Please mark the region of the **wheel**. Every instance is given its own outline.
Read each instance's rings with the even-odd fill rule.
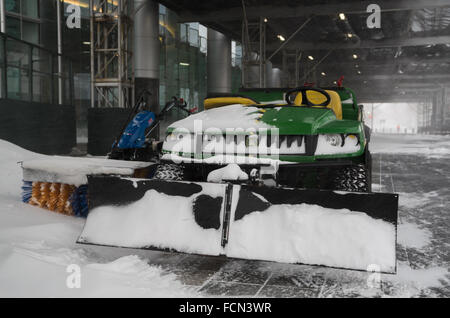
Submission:
[[[155,173],[154,178],[155,179],[168,180],[179,181],[183,180],[183,175],[184,175],[182,166],[175,164],[159,164]]]
[[[340,169],[336,172],[334,188],[337,190],[340,190],[354,192],[371,192],[371,173],[366,165],[362,164],[358,164],[358,165],[346,167]]]

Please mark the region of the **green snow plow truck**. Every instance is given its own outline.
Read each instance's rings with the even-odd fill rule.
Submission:
[[[173,123],[167,128],[165,139],[155,147],[159,153],[149,164],[147,171],[133,177],[117,175],[88,175],[89,215],[77,243],[171,251],[245,259],[307,264],[390,273],[396,272],[396,242],[398,194],[371,192],[371,156],[369,151],[370,131],[364,124],[362,107],[358,106],[354,94],[350,89],[339,87],[327,88],[300,87],[284,91],[251,90],[239,95],[217,95],[206,98],[204,103],[205,110]]]
[[[284,100],[260,102],[255,101],[258,97],[263,99],[283,97],[275,94],[270,95],[261,91],[248,91],[245,96],[222,95],[212,96],[205,100],[206,111],[189,117],[169,126],[163,148],[162,164],[158,168],[156,177],[162,179],[206,181],[210,172],[230,163],[237,163],[249,177],[249,182],[268,182],[282,186],[367,192],[371,191],[371,156],[369,151],[370,129],[364,125],[362,107],[357,105],[354,93],[349,89],[341,87],[325,89],[309,87],[301,87],[287,91],[284,95]],[[194,124],[197,120],[198,131],[194,131]],[[263,168],[272,165],[272,170]]]

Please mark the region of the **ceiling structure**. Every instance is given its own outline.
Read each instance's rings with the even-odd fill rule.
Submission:
[[[367,101],[378,101],[385,100],[398,101],[418,99],[431,96],[450,84],[450,0],[376,0],[381,9],[381,28],[369,28],[367,24],[368,13],[367,6],[375,1],[343,0],[243,0],[161,0],[159,2],[178,13],[179,22],[198,22],[223,33],[237,41],[242,41],[244,15],[249,23],[257,22],[265,18],[266,40],[266,58],[276,53],[271,59],[274,66],[284,69],[288,85],[291,86],[296,62],[300,70],[297,74],[299,82],[314,82],[318,85],[326,86],[332,85],[340,76],[344,76],[345,85],[357,89],[359,97]],[[291,54],[296,51],[298,59],[286,59],[283,64],[283,55]],[[281,42],[279,35],[286,40]]]

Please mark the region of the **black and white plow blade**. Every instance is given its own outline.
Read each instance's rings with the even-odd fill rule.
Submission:
[[[79,243],[136,248],[173,250],[181,252],[209,255],[222,255],[221,239],[224,198],[226,184],[210,184],[174,182],[155,180],[134,180],[105,176],[105,177],[89,177],[89,205],[90,211],[83,230],[78,240]]]
[[[273,188],[210,183],[181,182],[143,179],[137,180],[106,176],[89,177],[89,190],[90,212],[78,243],[137,248],[159,249],[206,255],[225,255],[229,257],[280,262],[309,264],[360,270],[377,270],[391,274],[396,271],[396,257],[395,253],[398,199],[397,194],[375,193],[353,193],[313,190]]]
[[[396,269],[396,236],[398,196],[394,194],[374,193],[347,193],[317,190],[287,189],[241,186],[236,207],[232,212],[228,243],[226,247],[226,255],[229,257],[264,260],[289,263],[299,263],[360,270],[376,270],[387,273],[394,273]]]

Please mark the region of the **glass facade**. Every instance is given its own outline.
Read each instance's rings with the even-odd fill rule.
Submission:
[[[62,33],[63,54],[67,55],[72,60],[72,64],[74,80],[74,104],[76,109],[77,119],[77,135],[80,142],[85,141],[87,137],[87,112],[90,105],[90,19],[89,0],[64,0],[62,8],[63,12]],[[72,5],[78,5],[80,9],[81,19],[80,28],[69,28],[66,23],[67,20],[72,11],[68,9]]]
[[[162,106],[173,96],[183,97],[189,105],[197,107],[201,110],[203,107],[203,100],[207,94],[207,67],[206,63],[207,59],[207,28],[199,23],[194,23],[178,24],[176,14],[160,5],[160,35],[161,47],[160,70],[160,106]],[[242,50],[240,44],[232,41],[232,91],[237,92],[241,85],[241,70]],[[179,113],[176,117],[181,117],[185,114]]]
[[[6,18],[6,34],[12,38],[2,37],[0,43],[1,97],[57,104],[58,98],[57,55],[57,23],[56,0],[0,0],[5,2]],[[160,61],[160,82],[159,103],[161,108],[173,96],[183,97],[190,106],[202,109],[207,92],[206,68],[207,52],[207,28],[197,23],[179,24],[175,13],[160,5],[159,9]],[[89,0],[60,0],[61,4],[62,22],[62,51],[64,56],[63,69],[63,89],[64,103],[72,103],[76,106],[78,131],[79,136],[85,136],[87,129],[87,110],[90,106],[90,45]],[[232,90],[237,92],[241,81],[240,69],[241,59],[241,49],[238,43],[232,42]],[[68,16],[72,13],[68,6],[79,6],[81,17],[81,28],[69,28],[66,23]],[[175,120],[185,115],[176,110],[169,120]],[[14,39],[19,39],[30,43],[23,43]],[[7,56],[3,56],[6,48]]]
[[[186,100],[188,105],[200,107],[206,95],[206,59],[207,49],[206,28],[198,23],[182,24],[177,23],[177,16],[160,4],[160,43],[161,47],[160,66],[160,90],[159,94],[161,108],[173,96],[177,96]],[[184,115],[181,112],[173,116],[179,117]]]
[[[40,0],[4,0],[5,4],[5,8],[6,28],[7,34],[22,40],[37,44],[40,44],[40,19],[39,8]]]
[[[6,35],[2,34],[0,38],[0,69],[1,93],[0,97],[4,98],[43,103],[56,104],[58,100],[58,86],[57,62],[58,58],[55,53],[30,43],[24,42]],[[62,60],[63,70],[63,75],[61,78],[63,89],[63,104],[73,104],[73,99],[72,64],[70,59],[64,57]]]

